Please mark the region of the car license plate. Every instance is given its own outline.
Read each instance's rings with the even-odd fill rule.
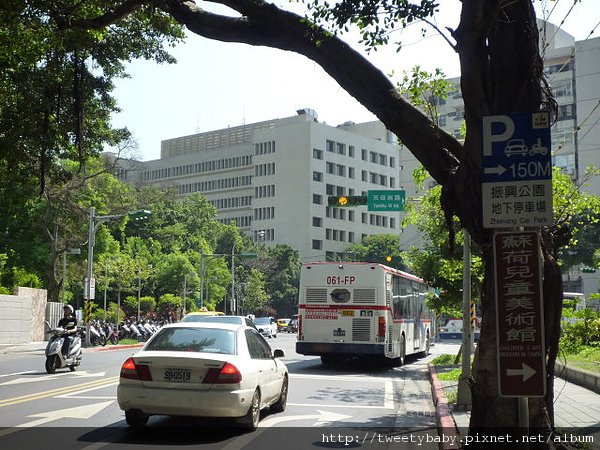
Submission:
[[[167,368],[164,372],[164,381],[185,382],[190,381],[191,377],[191,369],[173,368]]]

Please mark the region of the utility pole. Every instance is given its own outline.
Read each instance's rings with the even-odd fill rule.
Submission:
[[[463,249],[463,314],[461,355],[462,369],[458,384],[457,407],[466,410],[471,407],[472,401],[469,380],[471,373],[471,349],[473,345],[473,334],[471,329],[470,318],[471,288],[471,272],[470,268],[471,260],[471,237],[467,230],[463,229],[464,242]]]

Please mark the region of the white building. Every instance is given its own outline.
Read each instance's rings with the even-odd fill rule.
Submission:
[[[382,233],[391,234],[399,233],[401,212],[369,212],[366,207],[332,208],[327,206],[328,195],[366,195],[369,190],[399,190],[399,151],[395,137],[378,121],[360,124],[348,123],[335,127],[319,122],[314,110],[302,109],[295,116],[164,140],[161,145],[161,159],[137,163],[132,170],[121,170],[118,177],[130,183],[147,183],[163,187],[175,187],[181,195],[200,191],[217,209],[217,219],[224,223],[234,222],[255,241],[264,241],[266,245],[287,244],[298,251],[303,261],[352,259],[344,253],[349,245],[360,242],[363,236]]]

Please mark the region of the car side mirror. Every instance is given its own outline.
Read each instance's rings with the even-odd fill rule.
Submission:
[[[284,357],[284,353],[283,350],[279,349],[275,349],[273,354],[274,358],[280,358]]]

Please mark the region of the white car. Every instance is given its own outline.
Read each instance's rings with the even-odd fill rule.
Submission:
[[[261,410],[269,406],[272,412],[285,411],[288,392],[288,369],[278,358],[285,356],[282,350],[273,350],[256,329],[244,325],[204,322],[167,324],[152,337],[140,351],[125,361],[121,369],[117,395],[119,407],[125,412],[126,423],[133,427],[144,427],[150,415],[159,415],[237,418],[238,424],[253,431],[258,426]]]
[[[256,317],[253,321],[257,328],[260,333],[264,336],[271,338],[277,338],[277,323],[274,318],[270,317]]]

